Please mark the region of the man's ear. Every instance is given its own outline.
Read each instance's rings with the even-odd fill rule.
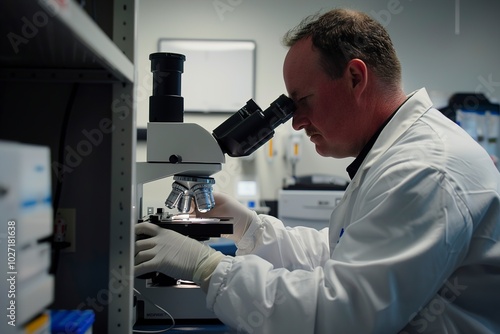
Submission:
[[[347,67],[347,72],[350,78],[351,88],[356,96],[360,96],[366,88],[368,80],[368,70],[366,64],[362,60],[358,59],[353,59],[348,62]]]

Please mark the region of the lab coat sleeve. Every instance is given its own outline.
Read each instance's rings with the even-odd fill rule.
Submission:
[[[330,255],[328,236],[328,227],[318,231],[318,230],[306,227],[285,227],[281,220],[274,217],[266,215],[259,215],[257,220],[254,220],[243,237],[237,244],[237,251],[236,255],[241,256],[241,255],[254,254],[268,261],[276,268],[283,268],[291,270],[298,269],[311,270],[318,266],[322,265],[329,259]]]
[[[364,188],[353,205],[360,208],[352,211],[355,216],[329,258],[323,265],[310,270],[290,270],[279,268],[259,256],[247,255],[224,259],[217,267],[212,277],[207,296],[207,306],[225,323],[243,333],[396,333],[412,320],[413,316],[434,298],[466,251],[471,231],[471,224],[467,209],[452,183],[442,172],[425,166],[416,168],[414,164],[408,168],[396,167],[401,173],[392,174],[391,167],[381,170],[371,179],[367,179]]]

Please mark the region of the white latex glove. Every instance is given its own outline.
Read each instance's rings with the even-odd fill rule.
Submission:
[[[150,238],[135,241],[135,276],[139,276],[147,273],[156,272],[162,273],[173,278],[189,280],[193,281],[201,286],[205,291],[211,276],[216,267],[224,255],[210,247],[174,231],[162,228],[154,224],[148,222],[144,222],[135,225],[135,235],[148,235]]]
[[[212,217],[233,217],[233,234],[221,235],[238,243],[254,219],[258,219],[256,212],[249,209],[233,198],[225,194],[219,193],[214,193],[215,207],[209,211],[205,213],[196,212],[197,217],[207,218]]]

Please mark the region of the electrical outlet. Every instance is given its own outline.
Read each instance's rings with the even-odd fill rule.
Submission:
[[[65,242],[69,243],[69,247],[63,249],[63,252],[76,252],[76,237],[75,239],[76,231],[76,210],[71,208],[65,209],[61,208],[56,211],[56,221],[54,227],[54,234],[56,241]],[[59,218],[62,221],[58,222]]]

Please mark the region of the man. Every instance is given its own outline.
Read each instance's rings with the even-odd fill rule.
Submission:
[[[400,66],[389,36],[382,26],[363,13],[338,9],[306,20],[284,38],[290,48],[284,63],[284,80],[289,94],[298,107],[292,119],[294,130],[304,129],[320,155],[334,158],[357,157],[347,169],[352,180],[342,200],[332,214],[329,228],[319,231],[299,227],[287,230],[277,218],[253,213],[226,196],[219,194],[216,198],[217,205],[211,215],[235,216],[235,233],[231,235],[238,248],[237,257],[227,257],[174,232],[162,230],[148,223],[138,224],[135,232],[154,236],[149,239],[137,242],[136,274],[157,270],[173,277],[193,279],[207,292],[207,305],[222,321],[241,332],[266,333],[500,333],[500,178],[488,154],[461,129],[433,108],[425,89],[406,95],[402,92]]]

